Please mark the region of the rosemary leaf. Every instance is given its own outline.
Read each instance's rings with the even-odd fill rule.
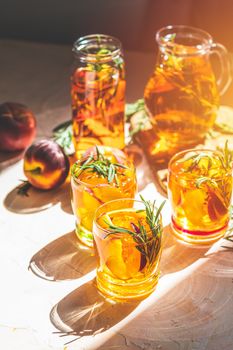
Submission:
[[[130,234],[133,238],[137,245],[135,246],[137,250],[141,252],[146,258],[149,264],[153,263],[159,252],[161,245],[161,232],[160,217],[159,217],[165,203],[164,200],[158,209],[155,208],[155,200],[151,205],[150,201],[146,201],[140,194],[140,197],[146,209],[135,211],[138,212],[146,212],[146,220],[151,230],[148,232],[145,226],[138,219],[138,225],[131,222],[132,230],[127,229],[123,227],[116,226],[112,224],[111,220],[104,220],[111,232],[104,237],[115,234],[122,233]],[[150,233],[150,231],[152,233],[152,237]]]
[[[195,186],[198,188],[200,188],[203,183],[205,183],[209,184],[214,187],[218,187],[218,185],[216,181],[209,177],[203,177],[205,176],[197,178],[195,182]]]
[[[114,163],[112,162],[102,154],[97,146],[96,147],[96,154],[91,154],[85,161],[81,162],[81,165],[77,163],[74,164],[71,170],[72,174],[76,177],[78,177],[83,171],[88,170],[99,175],[107,179],[108,183],[112,183],[115,181],[116,186],[119,187],[119,182],[118,175],[121,174],[121,169],[127,169],[127,166],[118,163]]]

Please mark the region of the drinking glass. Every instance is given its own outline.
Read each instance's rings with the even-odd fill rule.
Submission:
[[[162,222],[160,213],[161,207],[157,209],[154,203],[147,204],[143,201],[139,201],[125,198],[108,202],[99,207],[96,212],[93,225],[94,245],[98,260],[97,267],[97,278],[96,276],[97,287],[102,294],[115,300],[122,300],[141,299],[152,293],[156,286],[158,281],[160,272],[159,267],[159,263],[161,254]]]
[[[136,175],[134,166],[124,153],[118,149],[105,146],[100,146],[97,148],[99,155],[96,154],[96,149],[92,148],[85,153],[82,158],[73,165],[71,169],[71,199],[73,211],[76,218],[76,233],[79,239],[85,244],[89,246],[93,246],[92,225],[95,211],[99,206],[108,201],[120,198],[134,198],[137,188]],[[107,178],[101,173],[99,167],[101,165],[107,172]],[[115,170],[115,174],[110,180],[111,172],[114,166]],[[96,165],[96,171],[93,171],[93,165]],[[86,163],[92,156],[92,158],[88,164]],[[84,164],[85,169],[82,170]],[[105,163],[100,163],[104,160]]]
[[[168,195],[172,208],[172,226],[174,234],[181,240],[189,243],[200,244],[208,244],[215,241],[224,235],[230,218],[229,210],[231,202],[232,188],[232,168],[228,153],[217,151],[202,149],[190,149],[177,154],[171,159],[169,164],[168,187]]]

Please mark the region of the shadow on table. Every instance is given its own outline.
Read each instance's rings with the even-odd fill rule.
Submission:
[[[8,152],[6,152],[0,151],[0,171],[6,168],[11,165],[12,165],[22,159],[24,154],[24,151]]]
[[[28,195],[18,194],[19,188],[18,186],[8,193],[4,200],[4,205],[8,210],[16,213],[27,214],[38,212],[46,209],[60,203],[62,210],[68,213],[72,213],[70,201],[69,184],[65,182],[65,184],[58,188],[48,191],[44,191],[36,189],[31,186],[26,194]]]
[[[158,286],[154,293],[146,301],[145,308],[131,320],[119,331],[102,345],[101,349],[118,349],[119,343],[126,344],[131,349],[170,349],[174,350],[189,349],[191,344],[196,348],[200,349],[204,348],[213,349],[220,344],[226,349],[232,349],[232,332],[233,316],[232,312],[233,290],[233,242],[223,241],[217,242],[215,247],[209,251],[210,247],[197,249],[191,246],[185,246],[178,242],[175,237],[171,236],[167,233],[161,267],[164,276],[170,273],[163,287]],[[177,274],[172,273],[184,269]],[[170,247],[177,248],[171,251]]]
[[[163,239],[163,249],[160,267],[163,275],[165,275],[169,273],[173,273],[184,269],[193,263],[197,260],[204,257],[206,252],[209,250],[209,246],[196,246],[187,244],[180,241],[173,235],[171,226],[169,225],[164,228]]]
[[[81,244],[78,240],[74,231],[72,231],[53,241],[36,253],[31,259],[29,264],[29,268],[34,274],[43,279],[53,281],[77,279],[92,271],[96,266],[96,261],[93,249],[87,247]]]
[[[190,349],[190,343],[194,348],[201,349],[210,349],[221,348],[220,344],[226,349],[232,349],[232,332],[233,316],[232,312],[233,290],[233,252],[220,250],[214,253],[208,254],[196,264],[194,263],[190,271],[181,272],[166,282],[165,291],[159,286],[146,302],[144,310],[130,321],[114,336],[100,348],[109,348],[123,338],[130,348],[136,345],[138,349],[170,349],[175,350],[186,349]]]
[[[62,337],[69,336],[73,336],[72,342],[83,336],[92,335],[103,332],[115,325],[129,315],[139,304],[139,302],[125,303],[112,303],[99,294],[93,281],[83,285],[61,300],[51,311],[51,321],[55,327],[59,330],[58,334]],[[204,257],[208,247],[198,249],[179,243],[171,233],[170,226],[166,226],[164,232],[164,245],[163,256],[161,262],[162,275],[170,274],[186,268],[200,258]],[[156,294],[156,290],[152,295]]]
[[[76,340],[83,336],[96,335],[109,329],[129,315],[139,304],[139,302],[119,303],[115,303],[109,300],[105,299],[102,295],[98,293],[94,280],[91,281],[86,283],[68,295],[52,308],[50,315],[51,323],[60,331],[54,332],[62,337],[67,337],[67,344]],[[68,336],[72,336],[72,340],[68,340]]]

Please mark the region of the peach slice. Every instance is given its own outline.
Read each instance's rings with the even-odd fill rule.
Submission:
[[[194,225],[198,227],[201,224],[203,224],[203,218],[205,214],[207,214],[207,212],[205,212],[205,209],[206,193],[200,189],[194,189],[196,190],[191,190],[184,193],[182,193],[183,199],[182,207],[188,220]]]
[[[111,272],[114,276],[120,279],[125,280],[132,278],[140,271],[141,257],[141,253],[137,250],[135,241],[128,235],[121,235],[121,238],[111,238],[107,247],[107,252],[108,256],[106,260],[106,265]]]

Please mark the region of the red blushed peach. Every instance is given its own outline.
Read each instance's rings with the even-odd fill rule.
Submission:
[[[68,158],[65,154],[60,146],[55,142],[51,140],[41,140],[36,142],[28,148],[24,156],[24,171],[25,175],[32,186],[40,189],[47,190],[55,188],[62,184],[65,180],[69,172],[69,162]]]
[[[10,152],[22,150],[26,149],[33,141],[35,137],[36,129],[36,121],[34,116],[32,112],[25,106],[21,104],[11,102],[7,102],[0,105],[0,150]]]

